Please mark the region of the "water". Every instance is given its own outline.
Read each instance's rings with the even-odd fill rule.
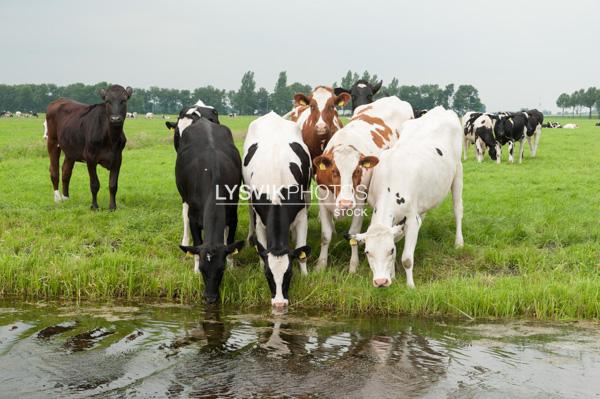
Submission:
[[[0,398],[98,397],[103,398],[193,397],[202,398],[234,397],[365,398],[441,397],[458,398],[581,398],[600,397],[600,332],[598,324],[517,322],[505,323],[456,323],[400,318],[335,316],[330,314],[318,315],[292,310],[285,314],[273,314],[267,309],[252,313],[229,310],[212,310],[189,306],[157,305],[102,306],[42,305],[0,302]]]

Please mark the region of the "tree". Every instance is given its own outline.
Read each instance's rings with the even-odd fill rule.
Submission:
[[[387,86],[383,88],[383,92],[384,91],[390,96],[399,96],[400,92],[399,82],[397,78],[394,77]]]
[[[468,111],[484,112],[485,108],[484,104],[480,101],[477,89],[471,85],[460,85],[454,94],[452,107],[455,111],[461,115]]]
[[[598,94],[598,90],[594,87],[590,87],[585,91],[581,90],[580,99],[581,104],[589,109],[589,119],[593,118],[592,117],[592,109],[594,105],[596,102]]]
[[[557,99],[556,102],[557,107],[561,108],[562,109],[562,113],[564,116],[564,109],[569,107],[570,105],[570,98],[569,94],[565,93],[561,93]]]
[[[263,115],[269,112],[269,105],[270,107],[269,100],[269,92],[264,88],[262,87],[257,91],[256,96],[256,108],[258,112],[258,114]]]
[[[288,86],[288,88],[290,91],[290,93],[303,93],[307,94],[312,92],[312,88],[311,86],[306,84],[302,84],[298,82],[295,82]]]
[[[289,111],[293,105],[293,101],[292,97],[294,93],[290,91],[292,90],[287,86],[287,72],[285,71],[280,72],[273,93],[271,96],[271,108],[276,112],[281,115],[283,115]]]
[[[255,90],[256,84],[254,78],[254,72],[248,70],[243,76],[241,82],[241,86],[237,93],[235,94],[233,104],[237,111],[241,114],[248,115],[252,115],[256,109],[256,94]]]

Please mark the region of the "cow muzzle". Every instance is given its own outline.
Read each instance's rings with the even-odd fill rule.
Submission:
[[[350,199],[339,199],[336,205],[338,209],[342,210],[346,210],[353,209],[355,205],[354,201]]]
[[[123,117],[119,115],[115,116],[114,115],[109,117],[110,121],[113,124],[118,124],[123,122]]]
[[[317,135],[321,136],[328,135],[329,132],[326,124],[317,124],[315,127],[315,128]]]
[[[272,301],[272,306],[277,309],[282,309],[288,306],[289,302],[289,300],[287,299],[283,299],[273,298]]]
[[[382,288],[387,287],[390,285],[391,285],[391,280],[388,278],[375,278],[374,280],[373,278],[373,283],[374,287],[378,288]]]

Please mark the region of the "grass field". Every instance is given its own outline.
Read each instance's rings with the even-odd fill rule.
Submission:
[[[423,224],[415,256],[415,290],[406,289],[403,268],[398,269],[397,279],[389,289],[373,289],[369,268],[362,254],[358,275],[348,275],[349,246],[342,238],[350,220],[339,222],[327,272],[310,273],[318,255],[320,231],[315,205],[310,210],[309,244],[314,248],[307,278],[295,272],[290,293],[291,306],[334,309],[341,311],[396,313],[427,316],[566,318],[600,318],[600,128],[592,125],[596,121],[568,119],[581,125],[578,130],[544,129],[537,158],[531,159],[527,148],[523,164],[508,165],[506,157],[500,166],[488,160],[477,165],[472,152],[465,164],[464,204],[464,250],[453,249],[454,224],[449,200],[428,215]],[[125,128],[128,139],[120,179],[116,213],[108,212],[108,173],[99,167],[101,186],[99,196],[100,212],[91,212],[87,169],[80,163],[74,168],[70,202],[54,205],[41,119],[0,119],[0,296],[14,296],[26,299],[103,299],[112,298],[187,301],[200,301],[202,290],[200,279],[192,273],[192,261],[177,248],[182,234],[180,201],[174,182],[175,153],[171,142],[172,136],[161,120],[127,120]],[[270,294],[253,248],[246,248],[236,257],[239,266],[227,271],[221,288],[224,303],[246,306],[270,306]],[[223,118],[223,123],[231,127],[239,144],[251,117],[239,117],[235,119]],[[247,230],[247,207],[241,205],[238,239],[246,238]]]

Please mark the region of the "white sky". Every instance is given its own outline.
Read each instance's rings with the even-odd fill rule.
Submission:
[[[0,41],[3,55],[0,64],[0,83],[93,83],[104,80],[137,87],[155,86],[190,89],[210,84],[220,88],[238,89],[243,72],[254,70],[257,84],[272,91],[279,71],[287,69],[289,82],[297,81],[314,85],[338,82],[348,69],[361,73],[366,69],[384,79],[384,85],[397,76],[401,84],[446,83],[469,83],[477,87],[489,111],[534,107],[556,110],[555,100],[560,93],[600,85],[600,55],[596,46],[600,31],[600,0],[469,1],[393,0],[346,1],[226,0],[198,1],[113,0],[95,1],[69,0],[0,0]]]

